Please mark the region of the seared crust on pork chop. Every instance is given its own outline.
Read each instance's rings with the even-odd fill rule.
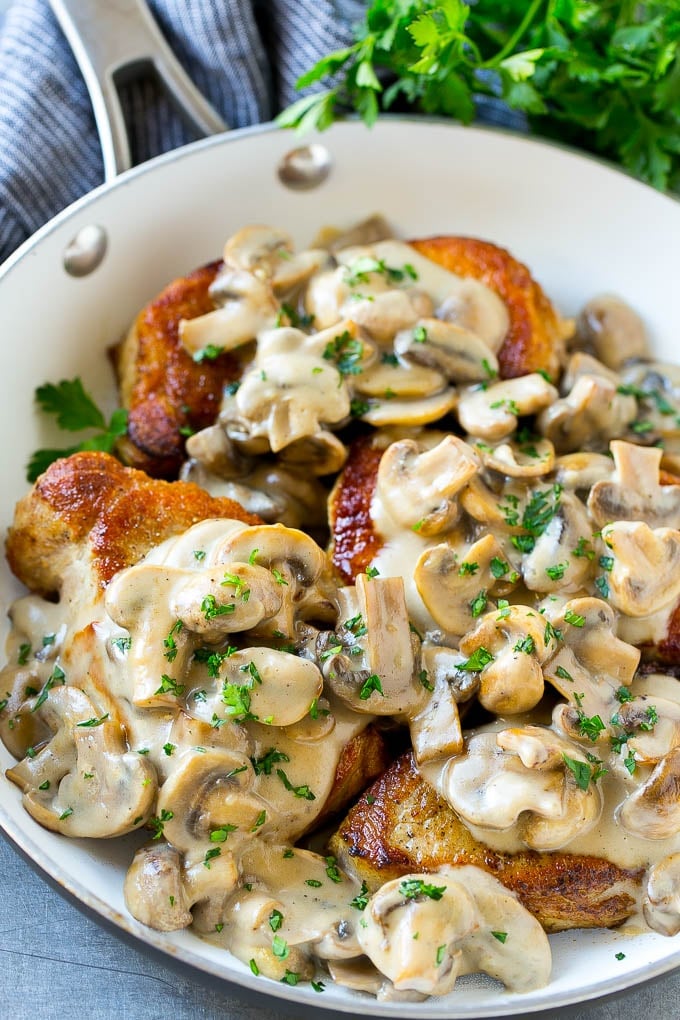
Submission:
[[[218,260],[174,281],[141,311],[127,336],[114,352],[122,404],[129,412],[127,436],[119,443],[119,451],[125,462],[156,477],[175,477],[184,458],[184,429],[190,434],[213,423],[218,415],[225,384],[240,377],[241,365],[237,356],[228,354],[196,363],[178,340],[180,319],[190,319],[211,311],[214,307],[209,288],[222,264]]]
[[[618,926],[635,911],[637,890],[645,869],[624,869],[602,858],[558,852],[540,853],[528,850],[514,854],[498,853],[476,840],[449,806],[420,775],[409,752],[400,758],[367,792],[352,809],[330,842],[330,849],[342,867],[374,890],[383,883],[408,873],[432,870],[444,864],[477,866],[489,872],[517,895],[523,904],[549,932],[575,928]]]
[[[81,452],[54,462],[17,505],[13,524],[9,529],[6,544],[7,557],[12,571],[30,590],[46,595],[59,590],[64,570],[83,544],[90,545],[93,569],[101,587],[105,587],[117,571],[140,560],[152,547],[207,518],[232,518],[251,524],[260,523],[260,518],[247,512],[236,502],[226,498],[214,498],[194,484],[182,482],[170,483],[150,478],[142,472],[122,466],[113,456],[98,452]]]
[[[332,492],[328,503],[332,563],[346,584],[352,584],[357,574],[364,572],[383,544],[381,537],[376,532],[370,511],[377,480],[378,468],[386,445],[380,441],[380,432],[357,439],[350,445],[347,463]]]
[[[514,258],[508,251],[494,244],[473,238],[440,236],[409,242],[418,252],[450,271],[465,277],[475,278],[497,293],[507,306],[510,322],[509,331],[498,354],[501,378],[510,378],[542,370],[555,379],[559,372],[559,359],[568,324],[562,321],[539,285],[532,277],[527,267]]]

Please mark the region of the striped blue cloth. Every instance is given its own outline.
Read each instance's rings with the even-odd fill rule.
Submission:
[[[102,158],[87,89],[68,45],[46,0],[16,0],[7,13],[0,39],[0,262],[51,216],[103,181]],[[190,77],[232,128],[267,121],[298,96],[294,87],[297,77],[323,55],[352,41],[351,23],[360,17],[364,6],[361,0],[149,0],[149,6],[166,38]],[[132,82],[121,89],[121,100],[129,130],[134,162],[140,162],[192,140],[192,136],[154,81]]]
[[[15,0],[7,14],[0,37],[0,262],[26,238],[61,209],[103,181],[101,152],[88,94],[76,62],[46,0]],[[147,0],[150,8],[172,49],[191,78],[232,128],[267,121],[297,98],[295,80],[324,54],[353,42],[352,25],[361,19],[368,0]],[[130,82],[120,91],[134,162],[138,163],[193,139],[159,87],[150,80]],[[479,118],[494,123],[511,124],[514,116],[494,100],[480,100]]]

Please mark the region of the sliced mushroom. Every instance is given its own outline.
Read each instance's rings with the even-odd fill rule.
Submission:
[[[476,655],[479,662],[480,675],[479,701],[488,710],[504,715],[528,711],[537,705],[543,695],[544,685],[541,663],[546,656],[545,621],[540,614],[523,606],[507,606],[500,612],[492,611],[480,617],[477,627],[464,635],[460,642],[460,652],[470,659]]]
[[[581,342],[592,347],[597,357],[610,368],[616,370],[627,360],[632,358],[647,357],[649,353],[649,344],[644,324],[636,312],[620,298],[611,294],[604,294],[593,298],[584,307],[577,320],[577,334]]]
[[[442,869],[441,874],[409,874],[386,883],[371,897],[363,914],[364,924],[358,928],[358,939],[363,950],[379,971],[391,980],[397,990],[406,989],[432,995],[445,995],[453,989],[463,961],[462,941],[480,924],[474,898],[463,885],[450,880],[449,869]],[[423,887],[437,890],[437,894],[427,895],[417,893]],[[414,940],[417,931],[420,938]]]
[[[480,457],[484,466],[505,476],[515,478],[538,478],[552,471],[555,463],[555,451],[553,445],[549,440],[536,438],[536,441],[522,442],[512,439],[498,443],[495,447],[480,441],[472,441],[475,451]]]
[[[293,358],[288,354],[269,355],[258,362],[258,366],[247,371],[235,396],[236,407],[251,436],[261,435],[267,437],[271,450],[276,453],[295,441],[319,433],[323,424],[338,424],[349,416],[350,401],[346,386],[342,386],[342,377],[330,363],[314,355],[300,353]]]
[[[514,992],[543,986],[549,978],[551,962],[548,940],[540,925],[506,888],[488,873],[474,866],[450,867],[445,865],[433,873],[408,875],[385,884],[372,896],[364,913],[366,924],[358,929],[359,940],[365,952],[382,973],[389,977],[397,990],[406,989],[437,995],[451,991],[459,974],[483,972],[501,981]],[[499,929],[507,938],[498,939]]]
[[[465,755],[450,760],[442,777],[442,793],[457,813],[469,823],[495,830],[503,830],[517,824],[520,837],[527,846],[537,850],[555,850],[567,845],[575,837],[586,832],[596,824],[602,809],[601,791],[590,779],[592,771],[581,748],[545,727],[527,726],[498,732],[481,732],[468,739]],[[581,769],[588,779],[585,790],[580,780]]]
[[[554,402],[541,413],[537,422],[539,430],[554,443],[557,452],[564,453],[575,450],[581,451],[605,446],[607,441],[622,435],[638,413],[635,398],[620,392],[618,378],[595,360],[584,354],[573,355],[564,380],[564,386],[570,389],[567,396]]]
[[[464,554],[459,556],[449,545],[444,543],[424,550],[417,562],[414,573],[414,580],[419,593],[426,607],[438,625],[451,635],[461,635],[468,631],[487,606],[488,600],[487,595],[496,583],[497,577],[492,571],[492,561],[497,573],[506,566],[503,550],[493,535],[487,534],[472,545]]]
[[[191,319],[181,319],[179,325],[179,338],[186,351],[193,356],[211,345],[223,351],[230,351],[252,341],[261,330],[275,326],[279,306],[269,282],[244,271],[225,269],[220,278],[220,292],[221,306],[215,310]]]
[[[433,318],[425,318],[418,321],[413,328],[398,333],[394,342],[395,351],[409,362],[437,370],[449,380],[458,383],[482,382],[496,375],[498,371],[498,361],[490,347],[475,333],[455,323]]]
[[[536,413],[554,402],[558,397],[558,392],[540,373],[531,374],[494,383],[485,388],[471,387],[461,393],[457,411],[461,426],[472,435],[493,442],[500,440],[515,431],[518,417]]]
[[[125,876],[124,891],[125,903],[132,916],[142,923],[158,931],[176,931],[187,927],[193,922],[183,887],[181,855],[177,849],[165,842],[156,844],[152,843],[137,850]]]
[[[406,362],[378,362],[352,379],[353,390],[361,396],[388,400],[395,399],[412,399],[428,397],[442,392],[446,386],[446,381],[443,375],[434,369],[421,364],[410,364]]]
[[[645,617],[667,606],[675,604],[680,596],[680,531],[669,528],[657,528],[653,530],[643,522],[619,521],[602,528],[602,537],[613,558],[613,565],[608,574],[609,596],[611,603],[625,615],[635,617]]]
[[[650,840],[662,840],[676,835],[680,826],[680,748],[676,747],[658,763],[646,781],[625,799],[618,812],[618,821],[629,833]]]
[[[333,586],[328,577],[326,557],[317,544],[303,532],[277,524],[256,526],[232,534],[225,543],[220,554],[221,561],[228,563],[231,559],[248,561],[269,571],[281,594],[282,602],[280,611],[260,626],[258,633],[271,635],[277,630],[288,636],[294,633],[296,620],[335,621],[335,607],[331,599]]]
[[[322,674],[314,663],[286,652],[264,647],[250,647],[231,655],[223,662],[219,677],[223,685],[222,703],[215,713],[220,720],[256,718],[270,725],[286,728],[307,716],[311,703],[321,695],[323,684]],[[227,699],[228,690],[233,694],[232,700]]]
[[[559,633],[559,640],[549,646],[559,656],[565,647],[570,650],[574,658],[594,681],[610,680],[615,687],[630,686],[640,661],[640,650],[616,637],[616,614],[606,602],[592,597],[571,599],[552,619],[553,630]],[[544,666],[545,674],[553,681],[557,659],[554,655]],[[570,690],[557,682],[558,689],[566,693]]]
[[[328,253],[322,249],[311,249],[295,254],[292,238],[285,231],[267,226],[256,225],[243,228],[226,241],[223,254],[225,266],[250,273],[261,279],[270,281],[275,293],[284,296],[307,281],[328,259]],[[211,292],[219,301],[220,293],[220,275],[211,288]]]
[[[401,525],[417,530],[423,537],[440,534],[451,528],[459,518],[460,510],[456,497],[478,469],[479,461],[470,447],[457,437],[447,436],[436,447],[421,452],[416,440],[406,439],[391,444],[381,458],[378,474],[377,491],[391,517]]]
[[[581,490],[588,491],[599,481],[609,481],[615,470],[611,457],[600,453],[580,451],[558,457],[555,462],[555,481],[565,489],[573,491]]]
[[[458,754],[463,750],[464,743],[459,712],[454,689],[445,675],[439,671],[435,671],[431,681],[426,670],[422,681],[432,687],[431,695],[419,713],[409,715],[409,729],[414,756],[418,766],[428,762]]]
[[[540,535],[536,537],[532,550],[522,558],[522,575],[526,587],[533,591],[544,593],[552,592],[571,593],[581,589],[591,569],[591,560],[586,556],[575,556],[574,551],[583,547],[588,548],[592,534],[592,528],[585,509],[578,497],[571,493],[561,493],[557,510]]]
[[[254,773],[248,758],[232,750],[214,747],[200,752],[186,751],[160,790],[157,808],[158,816],[163,822],[163,832],[167,841],[187,856],[187,863],[202,863],[208,850],[220,849],[218,857],[230,850],[233,845],[252,838],[254,824],[266,804],[251,791]]]
[[[90,699],[74,686],[52,687],[43,703],[35,706],[52,733],[52,739],[32,757],[27,757],[7,771],[6,776],[22,789],[24,807],[35,820],[46,828],[71,836],[106,838],[130,832],[146,822],[151,812],[157,789],[155,769],[145,758],[127,750],[121,728],[105,715],[101,716]]]
[[[680,528],[680,485],[661,485],[659,481],[659,469],[663,451],[655,447],[645,448],[622,441],[612,441],[611,446],[615,467],[615,473],[611,480],[598,482],[593,486],[588,501],[588,508],[594,520],[599,527],[613,521],[642,521],[652,528],[666,527]]]
[[[410,399],[403,399],[389,397],[379,400],[372,398],[363,407],[360,401],[354,408],[355,415],[376,428],[382,428],[392,426],[422,426],[438,421],[455,408],[457,401],[457,394],[453,388],[447,388],[430,396]]]
[[[680,853],[675,853],[666,857],[651,867],[647,875],[643,903],[643,911],[645,919],[650,928],[666,936],[672,936],[680,932]]]

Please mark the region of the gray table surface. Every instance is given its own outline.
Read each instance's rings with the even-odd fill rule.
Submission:
[[[282,1020],[289,1015],[276,1005],[246,1003],[243,992],[225,983],[216,988],[203,983],[200,975],[188,977],[142,949],[135,948],[83,913],[49,886],[0,835],[0,1020],[81,1020],[209,1020]],[[680,1019],[680,971],[651,984],[643,985],[614,999],[602,1000],[567,1011],[552,1011],[550,1020],[573,1018],[592,1020],[674,1020]],[[321,1020],[339,1016],[318,1009],[313,1014]]]

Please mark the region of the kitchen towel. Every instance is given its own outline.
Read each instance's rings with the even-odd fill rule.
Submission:
[[[7,14],[0,39],[0,261],[56,213],[103,181],[103,164],[94,119],[86,87],[69,46],[46,0],[15,0]],[[324,55],[353,41],[352,25],[361,19],[366,6],[362,0],[147,0],[150,8],[172,49],[191,78],[233,129],[269,120],[298,97],[295,80]],[[120,94],[135,164],[192,140],[192,135],[153,80],[140,80],[121,87]],[[479,112],[482,120],[516,126],[517,116],[493,101],[486,101]]]

